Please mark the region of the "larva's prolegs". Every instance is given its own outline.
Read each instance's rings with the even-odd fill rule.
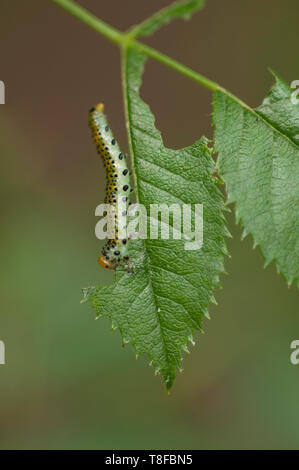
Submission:
[[[126,160],[126,156],[120,151],[118,144],[113,135],[108,125],[106,117],[103,112],[105,106],[101,103],[90,110],[89,115],[89,125],[91,129],[93,138],[97,148],[98,153],[102,157],[106,171],[107,181],[106,185],[105,202],[109,207],[108,219],[114,224],[114,231],[113,238],[109,238],[102,250],[102,254],[98,257],[98,262],[101,267],[110,269],[114,269],[120,264],[124,266],[130,266],[128,254],[128,239],[126,238],[127,212],[131,190],[129,176],[129,171]],[[121,223],[125,225],[120,226],[120,220],[118,216],[121,207]]]

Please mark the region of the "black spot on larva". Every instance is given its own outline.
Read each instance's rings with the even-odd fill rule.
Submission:
[[[119,155],[119,159],[122,160],[123,156],[121,152]]]
[[[106,145],[105,150],[109,150],[107,146]]]
[[[128,197],[123,197],[122,200],[124,202],[126,202],[128,199]]]
[[[128,171],[126,168],[123,172],[123,175],[127,175]]]
[[[129,187],[127,186],[129,185],[124,185],[123,188],[124,191],[127,191]]]
[[[129,260],[129,256],[125,256],[124,259],[125,260]]]
[[[132,192],[134,190],[131,188],[130,192]]]
[[[109,126],[106,126],[105,129],[106,132],[110,131],[109,130]]]
[[[121,241],[123,242],[122,243],[125,245],[127,242],[127,240],[125,239]]]
[[[95,109],[96,108],[92,107],[89,112],[91,113],[95,111]]]
[[[120,251],[117,250],[113,253],[117,256],[121,255],[120,254]]]
[[[114,145],[115,145],[116,142],[115,139],[112,139],[111,144]]]

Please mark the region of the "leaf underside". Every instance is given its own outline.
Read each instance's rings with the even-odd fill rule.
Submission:
[[[214,94],[214,102],[215,148],[218,153],[217,165],[221,176],[227,186],[228,202],[236,203],[236,220],[241,222],[244,228],[244,236],[252,234],[255,246],[259,244],[267,264],[274,260],[278,270],[286,279],[289,285],[295,280],[299,286],[299,149],[299,104],[294,104],[291,98],[293,90],[276,75],[275,85],[260,107],[254,111],[232,98],[219,91]]]
[[[203,317],[208,315],[208,306],[211,301],[215,301],[213,295],[214,287],[219,284],[219,274],[224,271],[223,257],[226,252],[224,239],[227,233],[223,213],[224,204],[216,179],[211,175],[216,171],[207,139],[203,138],[189,147],[179,150],[172,150],[164,147],[160,132],[155,127],[154,118],[147,104],[142,101],[139,94],[145,59],[141,53],[128,49],[125,53],[123,64],[128,131],[136,185],[136,194],[138,201],[146,207],[148,212],[150,204],[203,204],[203,248],[195,251],[185,251],[185,239],[175,240],[151,239],[130,241],[130,260],[134,267],[134,273],[126,273],[121,267],[117,269],[115,285],[92,287],[84,290],[84,300],[90,300],[98,316],[108,316],[111,320],[113,329],[119,328],[124,343],[132,343],[136,349],[137,354],[147,354],[156,372],[160,373],[166,383],[168,390],[172,386],[177,369],[181,371],[182,350],[187,351],[187,345],[189,341],[193,342],[193,330],[201,330]]]

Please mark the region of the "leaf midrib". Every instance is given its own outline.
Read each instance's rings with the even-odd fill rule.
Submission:
[[[124,47],[122,53],[123,92],[124,98],[124,102],[125,112],[127,123],[127,129],[129,146],[132,157],[132,172],[134,176],[134,180],[136,189],[136,198],[138,204],[139,202],[139,185],[138,181],[136,177],[135,164],[135,150],[133,146],[133,142],[131,130],[132,126],[130,108],[130,100],[128,91],[127,80],[127,47]],[[171,371],[170,364],[171,363],[163,329],[161,325],[160,315],[159,315],[156,296],[152,281],[152,273],[151,262],[147,247],[146,239],[143,239],[142,241],[146,255],[146,261],[148,266],[149,278],[149,283],[153,298],[155,314],[157,319],[161,335],[166,360],[168,368],[168,374],[170,375]]]
[[[295,147],[296,151],[297,149],[298,151],[299,145],[294,142],[288,135],[284,134],[281,130],[276,127],[257,111],[249,106],[232,94],[228,92],[225,90],[216,90],[215,94],[216,93],[221,93],[225,95],[225,97],[232,99],[234,102],[238,104],[243,108],[248,111],[261,121],[266,125],[270,127],[273,131],[277,133]]]

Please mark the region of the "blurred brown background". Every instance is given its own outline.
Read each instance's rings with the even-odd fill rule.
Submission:
[[[111,125],[123,148],[127,150],[120,82],[119,50],[48,0],[0,0],[0,78],[6,84],[6,104],[0,106],[1,192],[1,287],[0,340],[5,341],[7,365],[0,367],[0,448],[85,448],[132,449],[281,448],[299,448],[299,368],[290,364],[290,342],[299,337],[298,292],[294,285],[289,291],[273,265],[263,271],[263,260],[258,250],[253,251],[250,237],[242,242],[233,217],[229,216],[229,227],[235,238],[228,243],[232,257],[226,263],[229,276],[223,277],[223,289],[215,292],[219,305],[210,308],[212,320],[204,325],[205,335],[198,335],[192,354],[184,359],[184,373],[178,377],[170,398],[144,357],[137,361],[130,345],[123,350],[119,333],[111,334],[108,320],[93,321],[94,313],[88,304],[80,305],[81,287],[107,280],[107,273],[98,268],[96,260],[101,243],[94,237],[94,209],[104,198],[104,173],[93,146],[87,124],[87,110],[99,100],[104,101]],[[266,67],[271,67],[289,82],[298,78],[298,0],[208,0],[206,8],[188,23],[178,20],[158,32],[146,42],[223,85],[252,106],[259,105],[272,83],[272,78]],[[159,64],[148,61],[141,94],[157,117],[156,121],[167,145],[177,148],[190,144],[204,134],[211,137],[211,94],[196,84]],[[115,27],[124,30],[171,2],[167,0],[110,0],[81,0],[81,4]]]

